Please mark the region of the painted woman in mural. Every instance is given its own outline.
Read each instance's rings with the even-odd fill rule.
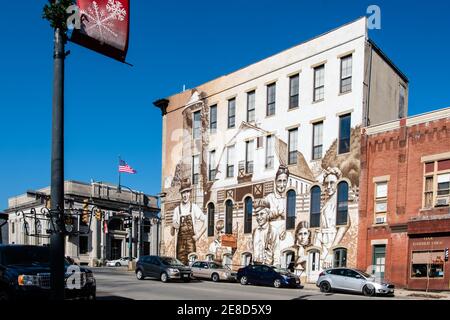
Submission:
[[[279,254],[275,254],[279,251],[279,236],[275,229],[272,226],[269,219],[271,214],[270,205],[266,200],[263,199],[255,201],[254,205],[254,213],[258,226],[254,229],[252,234],[253,242],[253,257],[252,255],[253,262],[274,265],[279,264]]]
[[[308,259],[307,254],[307,249],[311,244],[311,233],[309,229],[309,223],[306,221],[301,221],[297,226],[295,230],[295,238],[296,238],[294,247],[296,250],[295,272],[299,277],[306,269],[306,264]]]
[[[188,257],[190,253],[196,252],[196,243],[206,230],[206,216],[198,206],[190,201],[191,187],[189,179],[184,179],[181,183],[180,191],[182,199],[180,205],[175,208],[173,215],[173,227],[175,231],[176,247],[176,257],[186,265],[189,263]]]
[[[286,193],[288,182],[289,176],[289,172],[288,167],[284,165],[280,165],[275,177],[275,185],[274,192],[267,195],[266,198],[270,205],[270,223],[272,227],[279,235],[280,247],[280,251],[276,253],[278,262],[280,259],[281,251],[292,246],[294,244],[294,240],[290,233],[286,233],[286,212],[287,200]]]

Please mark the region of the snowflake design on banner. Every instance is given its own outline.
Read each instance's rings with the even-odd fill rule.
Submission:
[[[114,21],[122,21],[126,18],[127,13],[120,1],[108,0],[106,7],[106,12],[104,9],[100,8],[96,1],[93,1],[87,10],[81,10],[81,14],[86,16],[88,18],[84,21],[89,25],[85,28],[86,33],[92,32],[98,37],[100,41],[105,42],[112,39],[117,38],[118,35],[112,30],[114,26]]]

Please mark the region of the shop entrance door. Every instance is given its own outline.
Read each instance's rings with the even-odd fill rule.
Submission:
[[[116,260],[121,258],[122,256],[122,240],[120,239],[111,239],[111,260]]]
[[[373,263],[374,276],[379,280],[384,280],[385,266],[385,262],[386,246],[384,245],[375,245],[373,248],[373,260],[372,265]]]

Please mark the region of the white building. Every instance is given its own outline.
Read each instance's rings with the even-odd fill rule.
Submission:
[[[277,234],[274,244],[264,244],[267,260],[259,261],[289,267],[313,282],[322,269],[329,266],[356,265],[356,259],[360,157],[359,143],[361,127],[407,116],[408,80],[375,44],[368,37],[365,17],[355,21],[258,62],[189,90],[155,102],[163,115],[162,193],[167,195],[162,203],[163,235],[163,252],[185,260],[185,251],[190,249],[189,259],[213,259],[236,266],[242,266],[253,260],[258,249],[254,233],[259,223],[253,215],[252,206],[260,198],[270,202],[270,224],[272,232]],[[180,203],[179,184],[187,178],[193,182],[191,201],[203,210],[208,226],[207,231],[193,244],[189,242],[184,249],[180,244],[184,238],[179,229],[173,229],[173,214]],[[289,175],[284,189],[282,179],[278,182],[282,187],[278,193],[275,176],[280,167],[288,167]],[[301,229],[307,229],[307,239],[301,240]],[[201,230],[201,219],[195,219],[196,230]]]

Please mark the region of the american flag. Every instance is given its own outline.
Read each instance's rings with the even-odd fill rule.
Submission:
[[[119,172],[123,172],[133,174],[137,173],[136,172],[136,170],[135,170],[128,165],[125,161],[121,160],[119,162]]]

